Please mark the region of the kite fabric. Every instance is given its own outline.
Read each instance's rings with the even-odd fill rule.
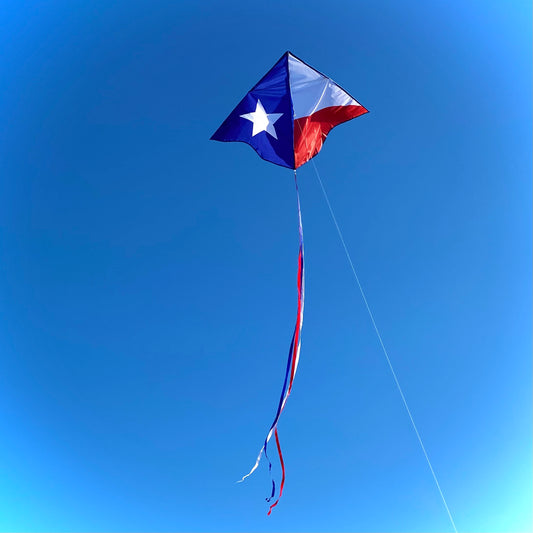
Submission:
[[[295,170],[319,153],[330,130],[340,124],[368,112],[364,107],[333,81],[287,51],[274,66],[246,95],[213,135],[210,139],[220,141],[240,141],[249,144],[263,159]]]
[[[272,501],[276,492],[276,485],[272,475],[272,465],[267,453],[268,442],[274,434],[282,473],[278,497],[270,506],[268,516],[278,503],[282,495],[285,481],[285,469],[278,431],[278,422],[291,392],[300,354],[304,304],[305,282],[303,229],[296,169],[318,154],[329,132],[333,127],[368,112],[364,107],[334,82],[287,51],[272,68],[246,95],[210,139],[224,142],[237,141],[247,143],[265,160],[294,170],[298,212],[299,236],[298,275],[297,279],[298,301],[296,323],[290,346],[282,391],[274,419],[252,469],[240,481],[244,480],[256,470],[264,453],[269,465],[269,469],[272,479],[272,490],[268,502]]]

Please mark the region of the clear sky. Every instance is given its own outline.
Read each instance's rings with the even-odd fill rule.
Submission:
[[[293,391],[279,425],[287,472],[285,494],[270,518],[266,514],[270,479],[264,463],[243,485],[234,482],[251,468],[277,406],[296,309],[297,221],[292,171],[264,162],[246,144],[209,142],[209,137],[243,96],[287,49],[336,80],[371,112],[335,129],[315,160],[397,374],[459,531],[510,532],[532,531],[532,253],[531,2],[462,1],[304,2],[127,1],[2,2],[0,21],[0,531],[293,531],[442,532],[452,528],[359,294],[313,170],[308,163],[299,171],[306,249],[307,281],[301,360]]]

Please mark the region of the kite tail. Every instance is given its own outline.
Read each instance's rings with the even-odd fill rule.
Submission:
[[[277,448],[278,453],[282,470],[282,477],[278,499],[271,506],[268,513],[270,515],[272,508],[276,506],[282,494],[285,480],[285,469],[277,429],[278,422],[287,400],[291,392],[294,378],[298,366],[301,344],[301,333],[303,321],[305,286],[303,232],[300,202],[295,169],[294,173],[296,189],[298,211],[299,233],[298,278],[297,277],[298,298],[297,319],[289,350],[284,381],[275,417],[252,469],[239,482],[243,481],[257,469],[263,452],[269,463],[269,471],[271,475],[272,483],[272,491],[270,496],[265,500],[270,501],[274,496],[276,487],[271,470],[272,466],[267,454],[267,450],[268,444],[273,434],[275,435]]]
[[[282,472],[282,477],[280,485],[280,490],[279,495],[277,499],[270,507],[267,515],[270,516],[272,510],[278,503],[282,495],[285,479],[285,471],[284,462],[281,450],[278,433],[277,429],[276,427],[275,433],[276,443],[279,456]]]
[[[298,299],[298,307],[296,323],[290,350],[291,358],[291,368],[288,388],[281,404],[280,415],[283,410],[287,400],[291,392],[299,360],[301,345],[301,334],[303,323],[305,288],[304,249],[302,220],[300,202],[296,174],[296,170],[294,170],[295,183],[296,189],[298,211],[299,233],[298,279],[297,277]],[[282,496],[285,480],[285,469],[276,422],[275,431],[276,444],[281,466],[282,474],[278,498],[269,508],[268,515],[270,515],[273,509],[278,503]]]

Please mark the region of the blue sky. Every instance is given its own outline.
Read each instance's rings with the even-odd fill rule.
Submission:
[[[247,145],[208,142],[209,137],[242,97],[287,49],[345,86],[371,112],[332,131],[316,162],[397,374],[459,531],[532,531],[531,178],[531,5],[526,2],[269,2],[4,2],[1,16],[0,98],[0,530],[18,531],[451,531],[451,526],[368,317],[310,164],[299,171],[306,249],[306,304],[300,365],[293,391],[279,426],[287,472],[285,495],[271,517],[266,516],[269,479],[265,464],[242,485],[234,482],[250,469],[275,411],[296,310],[297,223],[291,171],[263,162]]]

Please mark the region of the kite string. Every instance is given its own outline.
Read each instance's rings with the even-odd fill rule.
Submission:
[[[338,224],[325,189],[313,158],[311,159],[316,175],[341,242],[363,300],[385,357],[410,420],[436,485],[441,497],[455,533],[457,533],[457,529],[443,493],[420,435],[404,395],[378,328],[356,271],[349,252]]]

